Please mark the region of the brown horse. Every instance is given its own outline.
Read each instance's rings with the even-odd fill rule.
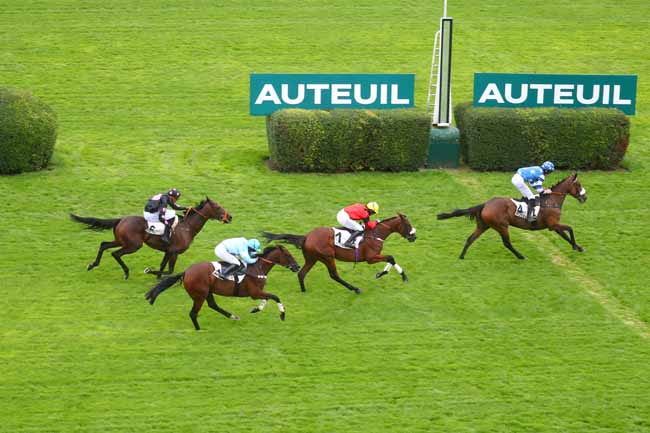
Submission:
[[[214,267],[211,262],[202,262],[191,265],[185,272],[166,278],[145,294],[145,298],[153,305],[158,295],[181,280],[187,292],[194,302],[189,314],[196,330],[201,330],[196,317],[206,299],[210,308],[233,320],[241,320],[238,316],[234,315],[218,306],[214,298],[213,293],[223,296],[250,297],[254,299],[262,299],[262,303],[251,310],[251,313],[259,312],[265,307],[268,299],[273,299],[277,303],[281,320],[285,320],[285,309],[278,296],[263,290],[267,280],[267,275],[276,264],[288,268],[295,273],[301,268],[284,246],[273,246],[265,249],[256,263],[248,267],[244,278],[239,285],[235,285],[234,281],[224,280],[218,278],[213,275]]]
[[[165,266],[169,265],[169,274],[173,273],[177,257],[188,249],[194,238],[202,229],[206,221],[212,219],[220,220],[224,223],[229,223],[233,218],[221,205],[207,198],[195,207],[191,207],[186,211],[184,220],[177,225],[169,244],[162,243],[161,236],[146,233],[147,223],[142,216],[133,216],[111,219],[101,219],[90,217],[81,217],[73,214],[69,214],[73,220],[87,225],[89,229],[102,230],[113,229],[115,240],[101,242],[95,261],[86,266],[88,271],[99,265],[103,253],[106,249],[121,247],[119,250],[112,252],[112,255],[124,271],[124,278],[129,279],[129,269],[123,261],[120,256],[134,253],[140,249],[145,242],[151,248],[165,252],[159,271],[151,271],[147,268],[144,272],[162,276]]]
[[[467,209],[455,210],[450,213],[442,213],[437,215],[437,219],[441,220],[453,217],[466,216],[476,220],[477,228],[468,238],[460,256],[463,259],[470,245],[488,229],[493,228],[500,234],[503,244],[519,259],[525,258],[511,245],[508,228],[511,225],[526,230],[535,230],[548,229],[554,231],[571,244],[574,250],[582,252],[583,248],[576,243],[572,227],[560,223],[561,209],[567,194],[575,197],[580,203],[584,203],[587,199],[586,191],[577,179],[577,173],[574,173],[553,186],[550,194],[542,194],[540,198],[540,210],[536,221],[528,222],[526,218],[515,216],[516,206],[510,198],[494,198],[482,204]],[[565,231],[569,233],[568,237]]]
[[[275,234],[263,232],[263,236],[270,240],[277,240],[289,243],[301,249],[306,262],[298,274],[298,278],[302,292],[306,291],[304,279],[316,262],[320,261],[327,267],[331,278],[355,293],[360,294],[361,290],[345,281],[338,274],[335,263],[336,259],[348,262],[360,262],[365,261],[369,264],[381,262],[387,262],[384,270],[376,274],[376,278],[383,277],[393,266],[398,271],[404,281],[408,280],[404,271],[395,261],[394,256],[381,254],[384,241],[391,233],[398,233],[410,242],[416,241],[416,230],[405,215],[398,212],[398,216],[379,221],[375,228],[364,233],[362,241],[357,249],[351,249],[336,247],[334,241],[334,230],[329,227],[318,227],[303,236],[291,234]]]

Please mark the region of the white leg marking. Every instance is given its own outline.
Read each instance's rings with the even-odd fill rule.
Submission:
[[[258,310],[262,311],[265,307],[268,301],[269,300],[264,299],[257,308],[258,308]]]
[[[403,273],[403,269],[397,264],[394,265],[394,266],[396,270],[397,270],[399,274],[402,274]]]
[[[391,269],[393,265],[389,263],[387,263],[383,270],[383,272],[389,272]]]
[[[285,312],[285,308],[283,304],[282,303],[278,303],[277,305],[280,312],[283,313]]]

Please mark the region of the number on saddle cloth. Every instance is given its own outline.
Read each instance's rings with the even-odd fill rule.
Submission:
[[[332,227],[334,234],[334,243],[336,247],[348,249],[353,249],[347,246],[344,246],[347,241],[351,235],[351,231],[346,228],[340,228]],[[364,236],[358,236],[355,240],[355,248],[358,248],[359,244]]]
[[[528,203],[526,199],[520,200],[514,199],[510,200],[515,204],[516,208],[515,212],[515,216],[525,219],[527,219]],[[536,220],[539,214],[540,208],[540,200],[537,198],[535,207],[533,211],[533,220]]]

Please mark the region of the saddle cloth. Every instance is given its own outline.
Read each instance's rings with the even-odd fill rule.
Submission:
[[[147,221],[147,226],[146,233],[153,235],[163,235],[165,229],[165,225],[159,221],[153,222],[155,221]],[[174,221],[172,225],[172,234],[178,223],[178,216],[174,216]]]
[[[528,203],[526,201],[522,201],[514,199],[510,200],[515,204],[516,208],[515,215],[518,217],[525,219],[527,218],[528,207]],[[533,221],[536,221],[539,213],[540,207],[539,205],[536,205],[533,211],[533,216],[532,214]]]
[[[336,247],[348,249],[353,249],[344,245],[350,237],[351,233],[347,229],[343,229],[334,227],[332,227],[334,234],[334,243]],[[357,248],[363,237],[364,236],[358,236],[355,241],[354,247]]]
[[[216,261],[212,261],[214,262],[211,262],[214,268],[212,275],[219,279],[224,280],[220,274],[219,273],[221,270],[222,266],[227,265],[227,263],[223,263]],[[237,284],[241,283],[246,276],[245,274],[237,274]],[[235,275],[231,274],[226,278],[224,279],[230,281],[235,281]]]

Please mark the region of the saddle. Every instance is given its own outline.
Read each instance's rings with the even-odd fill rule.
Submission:
[[[363,240],[363,236],[359,236],[355,239],[355,243],[354,248],[351,248],[347,246],[344,246],[347,241],[351,236],[353,230],[343,227],[331,227],[334,232],[334,242],[335,246],[346,249],[354,249],[358,248],[359,244]]]
[[[147,221],[147,227],[145,231],[149,234],[154,235],[160,236],[164,234],[165,224],[161,222],[151,222]],[[179,220],[178,215],[176,216],[172,225],[172,232],[171,230],[172,237]]]
[[[230,275],[224,279],[221,275],[220,272],[222,268],[229,265],[229,263],[223,262],[213,261],[212,264],[214,268],[212,275],[221,280],[234,281],[238,286],[246,276],[246,273],[235,273]]]
[[[511,200],[515,205],[516,208],[515,213],[516,216],[527,220],[528,206],[528,199],[523,197],[520,199],[511,198]],[[535,197],[535,204],[532,216],[534,222],[537,220],[540,210],[540,201],[541,203],[540,197]]]

